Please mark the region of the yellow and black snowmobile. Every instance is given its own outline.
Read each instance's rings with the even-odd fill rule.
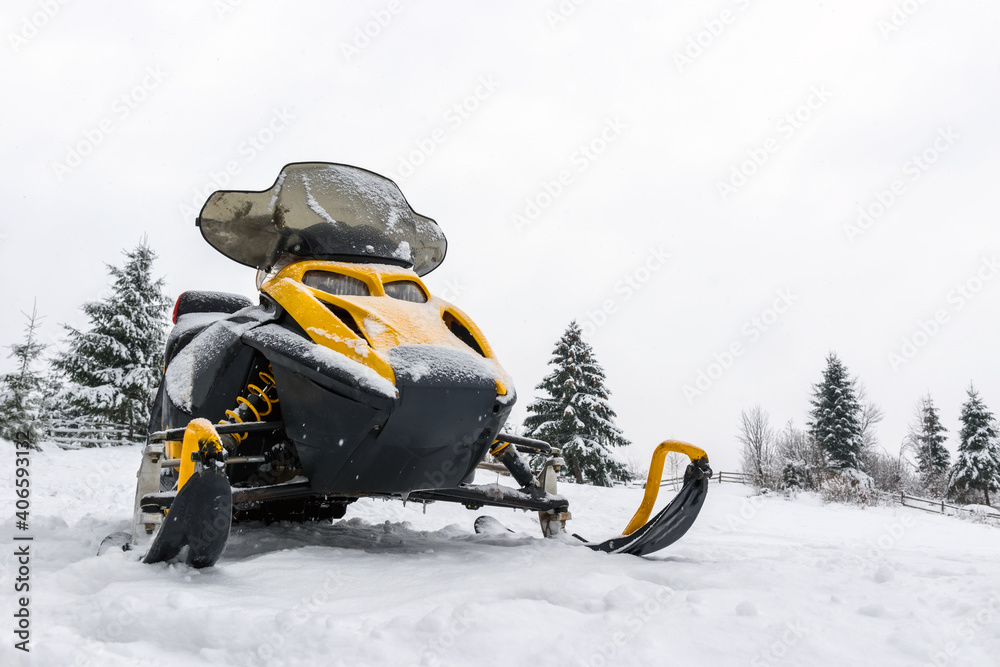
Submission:
[[[259,305],[239,296],[212,292],[186,292],[177,300],[165,355],[165,367],[138,476],[133,532],[123,547],[144,550],[144,562],[181,561],[200,568],[214,564],[224,549],[232,521],[320,520],[343,517],[349,504],[363,497],[456,502],[473,509],[491,505],[538,511],[544,535],[563,531],[570,516],[567,500],[555,491],[560,453],[542,441],[501,433],[516,398],[513,385],[478,326],[457,307],[431,294],[421,278],[444,260],[447,242],[436,222],[413,211],[394,182],[364,169],[340,164],[299,163],[286,166],[270,189],[261,192],[219,191],[210,196],[196,221],[206,241],[229,258],[258,270]],[[666,442],[656,451],[644,502],[623,536],[587,545],[600,551],[648,554],[669,545],[687,531],[702,506],[711,474],[705,452],[684,443]],[[681,451],[691,458],[682,490],[669,505],[648,522],[667,451]],[[521,487],[471,483],[490,453]],[[545,454],[541,471],[531,471],[524,453]]]

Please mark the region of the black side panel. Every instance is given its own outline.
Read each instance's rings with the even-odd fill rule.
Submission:
[[[192,418],[203,417],[215,422],[224,418],[226,410],[236,408],[236,398],[243,392],[253,360],[254,350],[237,342],[222,354],[214,358],[202,368],[195,370],[194,391],[194,399],[190,406],[175,403],[166,391],[163,428],[184,427]]]
[[[242,343],[231,322],[219,321],[201,332],[171,360],[166,369],[159,396],[162,405],[161,428],[184,427],[192,418],[203,417],[215,422],[225,417],[225,410],[236,408],[236,398],[243,392],[256,351]]]
[[[386,483],[395,489],[405,490],[450,488],[461,484],[468,472],[483,459],[501,424],[495,421],[496,392],[494,387],[461,387],[404,385],[400,386],[401,401],[378,440],[378,450],[368,450],[374,465],[380,457],[395,461],[392,469],[386,468]]]
[[[312,488],[322,493],[371,491],[360,478],[364,466],[357,465],[357,451],[370,449],[379,429],[383,426],[390,412],[336,393],[315,383],[284,363],[284,358],[274,357],[271,364],[275,377],[287,435],[295,442],[295,448]],[[350,483],[340,479],[346,475]]]
[[[437,489],[459,486],[484,457],[510,410],[506,406],[495,411],[496,391],[480,389],[464,390],[410,386],[400,387],[400,400],[395,410],[381,410],[339,395],[312,382],[277,362],[273,362],[287,434],[294,442],[300,460],[314,490],[325,494],[377,493],[405,493],[419,489]]]
[[[166,368],[152,410],[149,432],[184,426],[193,418],[202,417],[215,421],[222,419],[226,410],[235,408],[236,397],[243,393],[254,361],[255,351],[240,340],[243,333],[280,317],[282,310],[271,302],[264,302],[259,306],[253,306],[228,315],[217,313],[187,313],[169,333],[166,348],[165,362]],[[233,296],[232,306],[249,302],[242,297]]]

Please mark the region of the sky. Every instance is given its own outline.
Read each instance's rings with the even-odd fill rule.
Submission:
[[[223,257],[204,242],[193,222],[207,196],[217,189],[267,190],[287,162],[324,161],[357,165],[395,179],[415,211],[436,220],[450,240],[448,258],[425,282],[479,323],[520,392],[514,420],[522,419],[557,339],[572,319],[579,321],[606,372],[619,425],[634,444],[625,455],[644,462],[659,441],[674,437],[705,447],[717,468],[737,466],[736,424],[741,410],[760,404],[776,426],[805,423],[812,385],[820,380],[827,354],[835,351],[886,414],[878,433],[884,450],[895,456],[921,395],[930,392],[957,446],[958,415],[971,381],[994,412],[1000,412],[1000,362],[997,354],[1000,236],[996,219],[1000,85],[1000,6],[996,2],[751,0],[670,3],[590,1],[477,3],[398,0],[346,3],[227,0],[164,3],[11,1],[3,6],[0,78],[6,102],[0,116],[5,214],[0,222],[0,264],[6,281],[0,346],[18,342],[33,302],[44,319],[42,337],[57,349],[64,325],[87,326],[79,306],[108,293],[107,263],[121,264],[123,251],[148,238],[171,298],[190,288],[254,294],[254,272]]]

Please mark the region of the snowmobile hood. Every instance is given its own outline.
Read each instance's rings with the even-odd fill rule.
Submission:
[[[426,275],[443,261],[447,247],[446,238],[435,221],[414,212],[395,183],[381,175],[350,165],[314,162],[289,164],[282,169],[273,186],[265,191],[217,191],[210,196],[196,221],[206,241],[226,256],[242,264],[268,271],[283,254],[305,259],[363,262],[377,262],[410,268],[418,275]]]
[[[387,265],[349,263],[311,260],[295,262],[268,275],[260,291],[278,303],[314,343],[373,371],[395,386],[399,371],[430,377],[437,372],[488,378],[495,383],[497,394],[513,400],[512,384],[480,329],[466,314],[452,304],[433,296],[413,270]]]

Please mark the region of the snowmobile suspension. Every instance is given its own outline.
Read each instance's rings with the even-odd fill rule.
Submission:
[[[559,468],[565,462],[559,455],[559,450],[555,450],[546,442],[509,434],[499,434],[490,451],[491,455],[499,459],[513,477],[521,486],[521,492],[529,494],[534,500],[557,496],[556,480]],[[560,499],[556,507],[539,508],[539,519],[543,535],[550,536],[565,532],[566,522],[573,517],[569,512],[564,500]],[[541,454],[553,455],[546,463],[540,479],[533,474],[524,458],[520,456],[519,451],[525,451]]]
[[[247,391],[249,398],[242,396],[237,397],[237,406],[235,410],[226,410],[225,414],[229,419],[218,422],[221,425],[254,421],[259,422],[264,421],[263,417],[270,415],[279,399],[276,393],[276,384],[268,366],[268,371],[259,371],[258,376],[263,384],[263,388],[253,383],[247,383]],[[245,431],[241,433],[233,433],[232,437],[238,446],[250,433]],[[255,419],[250,419],[251,415]]]
[[[494,447],[490,449],[490,454],[500,460],[521,487],[529,491],[536,491],[540,485],[537,479],[530,469],[528,465],[509,442],[496,442]]]
[[[499,433],[489,453],[500,461],[516,481],[524,488],[531,490],[544,486],[532,472],[527,463],[517,452],[530,452],[536,454],[558,454],[558,450],[553,450],[550,444],[540,440],[506,433]]]

